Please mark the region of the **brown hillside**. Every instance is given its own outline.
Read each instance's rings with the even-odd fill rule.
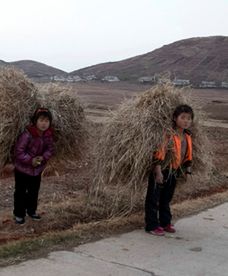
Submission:
[[[8,66],[12,65],[24,71],[26,75],[30,78],[43,78],[52,76],[57,75],[66,75],[67,73],[63,71],[53,67],[47,65],[43,63],[38,62],[31,60],[20,60],[22,61],[8,62],[0,61],[0,66]]]
[[[228,81],[228,37],[220,36],[215,36],[213,37],[208,37],[192,38],[179,41],[164,46],[149,53],[124,60],[117,62],[112,62],[100,64],[75,71],[70,74],[74,75],[78,75],[82,76],[88,74],[95,74],[99,79],[107,75],[115,75],[124,80],[135,80],[143,76],[153,76],[151,75],[167,72],[171,72],[173,77],[185,79],[189,79],[194,82],[205,80],[220,81]]]
[[[67,73],[63,71],[53,67],[46,65],[46,64],[30,60],[20,60],[22,61],[11,62],[10,64],[15,66],[21,69],[30,77],[40,77],[58,75],[64,75]]]

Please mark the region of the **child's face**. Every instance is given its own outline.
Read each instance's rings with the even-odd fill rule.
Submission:
[[[191,126],[192,122],[192,118],[191,114],[187,113],[183,113],[185,112],[181,113],[177,118],[175,118],[176,127],[177,126],[178,128],[187,129]]]
[[[40,116],[37,121],[36,125],[37,129],[43,132],[47,130],[50,126],[50,122],[48,118],[44,116]]]

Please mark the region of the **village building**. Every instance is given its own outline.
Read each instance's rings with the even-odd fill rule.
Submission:
[[[106,75],[103,79],[102,77],[102,81],[107,82],[117,82],[121,80],[116,76],[107,75],[107,77]]]
[[[221,87],[224,88],[228,88],[228,82],[223,81],[222,83],[221,81]]]
[[[156,80],[155,76],[142,76],[144,77],[140,77],[138,80],[138,82],[140,82],[142,84],[151,84],[156,82]]]
[[[182,79],[174,79],[173,82],[174,85],[177,86],[186,86],[190,85],[190,80]]]
[[[217,88],[218,87],[215,81],[201,81],[200,85],[198,86],[201,88]]]

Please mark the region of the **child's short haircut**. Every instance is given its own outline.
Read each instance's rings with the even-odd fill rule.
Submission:
[[[183,104],[184,105],[180,105],[176,107],[173,113],[173,120],[174,120],[182,113],[187,113],[191,115],[192,121],[194,118],[194,114],[193,110],[189,105]]]
[[[36,125],[37,121],[39,118],[39,117],[43,116],[49,119],[50,123],[51,126],[52,122],[52,115],[50,111],[46,108],[37,108],[33,115],[31,119],[32,124],[35,125]]]

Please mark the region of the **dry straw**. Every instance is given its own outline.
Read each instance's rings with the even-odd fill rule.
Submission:
[[[40,95],[39,100],[42,106],[49,108],[53,116],[54,127],[55,135],[56,156],[59,159],[76,159],[81,157],[85,147],[85,142],[88,135],[87,133],[86,122],[83,108],[77,96],[72,90],[71,86],[65,86],[57,84],[50,84],[40,87]]]
[[[57,85],[53,85],[45,86],[44,89],[38,88],[19,70],[11,67],[5,67],[0,70],[0,119],[0,171],[6,163],[12,159],[13,147],[18,136],[30,122],[30,119],[36,108],[41,106],[50,108],[53,118],[55,146],[56,149],[55,160],[64,159],[64,160],[71,159],[75,160],[81,156],[87,135],[85,118],[83,109],[77,96],[72,95],[70,88]]]
[[[211,165],[207,147],[208,143],[200,125],[200,119],[203,115],[193,105],[191,100],[188,96],[187,90],[177,89],[168,81],[159,84],[135,98],[122,103],[118,109],[112,113],[112,118],[105,126],[101,135],[100,140],[95,150],[96,161],[95,162],[95,177],[94,184],[91,189],[91,195],[95,195],[98,205],[107,198],[109,203],[110,215],[125,214],[135,209],[138,205],[142,204],[142,198],[145,187],[144,183],[152,166],[152,157],[153,153],[162,142],[165,133],[173,133],[172,124],[172,117],[174,109],[181,104],[188,104],[192,106],[195,112],[195,119],[191,130],[193,134],[194,167],[195,171],[211,171]]]
[[[37,98],[37,89],[31,81],[27,79],[23,72],[12,68],[5,67],[0,70],[0,170],[5,164],[5,163],[11,160],[11,150],[15,142],[16,137],[24,130],[24,128],[28,123],[28,121],[32,113],[38,105]]]

